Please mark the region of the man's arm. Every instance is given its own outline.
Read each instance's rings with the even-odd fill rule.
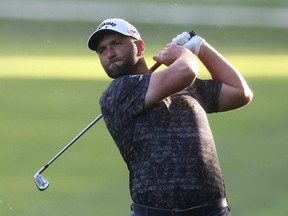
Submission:
[[[224,57],[202,38],[195,34],[191,39],[187,39],[188,32],[184,32],[173,39],[174,43],[181,45],[191,50],[194,54],[198,56],[201,61],[209,71],[213,79],[223,83],[219,96],[219,103],[218,112],[226,111],[238,108],[243,106],[247,104],[252,100],[253,94],[242,75],[238,72],[236,68],[231,65]]]
[[[247,104],[252,100],[253,94],[242,75],[238,71],[235,67],[234,67],[218,52],[210,45],[205,41],[203,41],[199,51],[198,56],[201,61],[205,66],[210,73],[213,79],[223,83],[222,88],[219,95],[219,107],[218,112],[225,111],[234,109],[239,108]]]
[[[191,85],[194,81],[198,72],[198,63],[196,58],[189,50],[177,45],[173,45],[169,44],[156,56],[154,56],[154,60],[159,63],[164,64],[168,67],[158,72],[152,73],[150,81],[147,92],[145,98],[145,108],[148,108],[156,104],[164,99],[169,96],[186,88]]]

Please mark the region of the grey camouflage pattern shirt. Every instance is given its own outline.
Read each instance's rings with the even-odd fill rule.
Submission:
[[[212,133],[208,121],[206,113],[217,112],[218,103],[218,97],[222,84],[212,80],[204,80],[196,79],[192,86],[167,98],[149,109],[144,109],[144,102],[151,75],[127,75],[114,80],[104,92],[100,100],[101,110],[107,127],[128,167],[130,175],[130,191],[133,202],[144,205],[161,208],[185,208],[204,203],[225,196],[225,189]]]

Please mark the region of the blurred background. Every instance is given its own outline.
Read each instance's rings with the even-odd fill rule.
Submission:
[[[99,100],[102,93],[110,81],[106,76],[99,63],[97,55],[87,49],[87,39],[103,19],[114,17],[123,18],[135,25],[140,32],[146,44],[145,56],[149,65],[153,65],[152,55],[157,53],[179,33],[193,29],[215,47],[242,72],[254,93],[254,100],[246,107],[235,111],[209,115],[209,119],[213,130],[233,216],[257,216],[286,215],[288,211],[287,198],[288,191],[287,144],[288,136],[287,129],[288,39],[288,2],[284,0],[269,1],[265,0],[177,0],[118,1],[68,0],[0,0],[0,170],[0,215],[10,216],[37,215],[73,216],[84,215],[88,216],[129,215],[131,201],[128,188],[128,171],[102,120],[95,125],[64,154],[51,165],[43,174],[50,182],[50,187],[45,192],[39,192],[33,181],[33,175],[56,154],[100,113]],[[202,65],[199,77],[206,78],[210,75]]]

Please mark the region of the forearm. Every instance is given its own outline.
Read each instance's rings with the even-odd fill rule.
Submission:
[[[243,89],[247,86],[246,82],[242,76],[234,66],[230,63],[215,49],[208,43],[204,41],[201,46],[199,53],[198,52],[198,57],[207,69],[211,75],[213,79],[226,84],[235,88],[244,90]]]
[[[213,79],[218,81],[222,83],[222,87],[221,91],[219,95],[219,111],[226,111],[238,108],[243,106],[247,104],[252,100],[253,94],[248,85],[243,77],[234,66],[230,63],[217,51],[210,45],[204,41],[201,45],[198,55],[199,59],[205,66],[210,73]]]
[[[148,108],[161,101],[165,98],[182,90],[188,87],[193,83],[198,72],[198,63],[196,57],[188,50],[180,46],[174,45],[167,45],[159,54],[154,56],[153,59],[157,62],[168,66],[164,69],[154,73],[151,76],[150,82],[146,93],[145,102],[145,107]]]

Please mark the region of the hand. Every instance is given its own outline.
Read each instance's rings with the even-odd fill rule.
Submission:
[[[185,65],[189,67],[190,67],[192,71],[196,74],[199,72],[199,67],[198,62],[195,56],[187,49],[183,48],[183,46],[176,45],[172,44],[167,44],[164,48],[158,55],[153,56],[153,59],[157,62],[164,65],[169,66],[175,62],[177,61],[179,66],[179,62],[182,66]]]
[[[154,56],[153,57],[154,60],[159,63],[168,66],[172,64],[173,62],[182,57],[182,58],[185,56],[190,56],[189,51],[187,51],[181,46],[176,45],[172,44],[168,44],[163,48],[165,49],[161,50],[159,54]]]
[[[194,36],[196,35],[194,34],[195,35],[190,35],[190,33],[186,32],[182,32],[182,33],[178,35],[174,38],[172,40],[171,44],[174,44],[182,46],[187,42]]]
[[[179,35],[178,35],[173,39],[171,43],[173,44],[177,44],[182,46],[192,51],[192,53],[193,53],[198,56],[201,45],[205,40],[202,38],[196,35],[195,31],[190,31],[192,32],[184,32]]]

